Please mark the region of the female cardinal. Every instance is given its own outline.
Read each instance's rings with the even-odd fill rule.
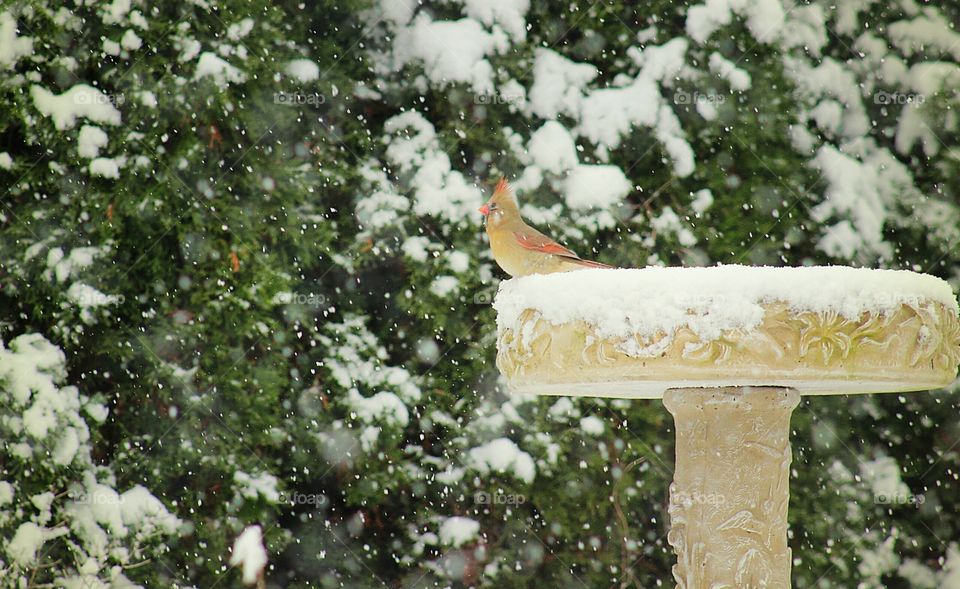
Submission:
[[[489,237],[492,252],[497,263],[501,268],[513,277],[569,271],[588,268],[613,268],[604,264],[582,259],[576,254],[525,223],[520,214],[517,201],[512,189],[505,179],[500,179],[490,200],[479,209],[486,219],[486,231]]]

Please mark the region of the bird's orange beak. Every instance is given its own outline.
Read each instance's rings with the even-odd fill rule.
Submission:
[[[490,212],[489,204],[485,204],[478,209],[484,216],[488,216]]]

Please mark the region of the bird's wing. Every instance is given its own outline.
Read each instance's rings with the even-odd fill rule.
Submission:
[[[528,231],[522,232],[514,231],[513,234],[519,245],[526,249],[543,253],[552,254],[579,259],[579,256],[550,238],[529,227]]]

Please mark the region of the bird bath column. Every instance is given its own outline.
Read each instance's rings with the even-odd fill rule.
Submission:
[[[676,423],[676,466],[670,490],[670,542],[679,560],[672,570],[678,589],[722,587],[783,589],[790,586],[791,551],[787,543],[791,413],[803,395],[920,391],[943,387],[953,382],[960,357],[960,324],[957,302],[948,284],[934,277],[909,272],[844,268],[760,268],[726,266],[709,268],[659,268],[581,271],[513,279],[502,283],[494,305],[498,314],[498,366],[513,391],[525,393],[642,399],[660,397]]]
[[[711,587],[719,581],[721,586],[744,588],[790,587],[791,551],[787,544],[787,520],[789,497],[789,466],[792,458],[789,437],[790,415],[801,399],[796,389],[729,387],[673,389],[666,392],[663,401],[676,422],[676,461],[673,482],[670,486],[669,512],[671,524],[667,539],[679,557],[673,571],[679,587]]]

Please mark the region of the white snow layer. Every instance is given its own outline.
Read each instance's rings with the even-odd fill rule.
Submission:
[[[267,552],[263,545],[261,527],[258,525],[248,527],[238,536],[233,545],[229,563],[233,566],[241,566],[242,582],[247,585],[253,585],[257,582],[268,562]]]
[[[70,250],[69,254],[65,254],[61,247],[54,247],[47,251],[46,268],[42,275],[51,282],[55,278],[58,283],[63,283],[72,276],[76,276],[86,269],[93,265],[96,260],[109,252],[109,245],[95,247],[91,246],[77,247]],[[23,259],[28,260],[40,252],[28,248]]]
[[[69,531],[64,527],[51,529],[40,526],[32,522],[25,522],[20,525],[12,538],[6,546],[6,553],[13,562],[21,566],[28,566],[36,560],[37,552],[47,540],[64,535]]]
[[[523,42],[526,38],[526,25],[525,16],[529,8],[529,0],[464,0],[466,16],[477,20],[489,27],[497,24],[506,31],[517,42]]]
[[[750,330],[758,326],[764,315],[763,303],[779,301],[798,311],[835,312],[856,319],[865,311],[892,311],[902,303],[917,304],[922,300],[933,300],[958,313],[957,301],[948,283],[936,277],[904,271],[833,267],[776,268],[732,265],[700,268],[591,269],[574,272],[516,278],[502,282],[494,302],[499,329],[513,328],[524,309],[536,309],[549,323],[558,324],[581,320],[595,327],[601,337],[624,338],[637,334],[653,337],[659,333],[671,334],[684,325],[705,340],[715,339],[728,329]]]
[[[108,468],[92,464],[89,423],[102,423],[108,415],[107,407],[83,397],[75,386],[57,386],[66,374],[64,353],[38,334],[24,334],[10,341],[8,350],[0,341],[0,402],[12,409],[5,422],[8,447],[21,458],[30,460],[40,469],[68,466],[70,474],[75,477],[65,494],[40,493],[27,499],[41,515],[19,525],[4,550],[8,558],[24,568],[37,567],[36,557],[46,541],[66,533],[77,562],[85,562],[96,570],[109,558],[123,565],[145,539],[174,534],[182,522],[166,510],[163,504],[144,487],[136,486],[121,494],[111,487],[98,481],[97,477],[114,478]],[[15,493],[8,483],[0,486],[0,504],[15,503],[16,517],[29,517],[21,510],[26,498]],[[56,529],[43,527],[50,521],[58,522]]]
[[[23,408],[21,428],[36,439],[44,440],[50,434],[58,436],[71,427],[79,428],[85,442],[89,435],[86,425],[76,413],[82,402],[76,387],[58,388],[54,382],[64,376],[64,356],[61,350],[37,334],[26,334],[11,340],[9,350],[5,349],[0,341],[0,380],[4,385],[4,391],[10,395],[14,407]]]
[[[114,0],[113,2],[103,7],[103,12],[102,19],[105,24],[119,24],[129,12],[131,8],[131,0]]]
[[[431,292],[441,298],[445,298],[450,296],[458,290],[459,286],[459,281],[456,277],[448,275],[443,275],[435,277],[429,288]]]
[[[219,86],[223,88],[229,85],[229,83],[242,83],[246,78],[245,74],[235,67],[212,52],[203,52],[200,55],[193,79],[198,80],[204,78],[210,78]]]
[[[41,86],[35,85],[31,87],[31,96],[37,109],[44,115],[53,119],[55,125],[58,130],[70,129],[74,126],[78,117],[84,117],[95,122],[116,125],[121,124],[121,113],[113,106],[109,97],[97,89],[85,84],[77,84],[59,96],[55,95]]]
[[[691,208],[697,215],[701,215],[713,204],[714,200],[712,192],[708,189],[700,189],[694,195],[694,200],[690,203]]]
[[[586,85],[598,75],[598,69],[591,64],[583,64],[572,61],[549,49],[536,49],[533,72],[534,81],[529,93],[529,105],[532,113],[543,119],[553,119],[562,114],[573,115],[579,111],[579,107]]]
[[[719,76],[728,81],[732,89],[739,91],[744,91],[749,89],[751,85],[751,76],[744,70],[738,67],[732,62],[723,57],[720,53],[715,52],[710,55],[709,62],[710,69]]]
[[[139,49],[142,45],[142,40],[132,29],[128,29],[121,38],[120,45],[123,49],[130,51]]]
[[[940,583],[939,587],[943,589],[957,589],[960,585],[960,549],[955,542],[951,542],[948,547],[946,558],[941,575]]]
[[[237,485],[237,493],[243,497],[255,500],[261,497],[267,501],[274,504],[278,503],[281,497],[277,488],[279,483],[278,479],[272,475],[265,472],[251,475],[239,470],[234,473],[234,481]]]
[[[528,483],[532,483],[536,474],[534,462],[530,455],[523,451],[511,440],[507,438],[499,438],[478,447],[473,448],[468,452],[467,463],[473,468],[483,474],[496,473],[511,474]]]
[[[384,130],[388,134],[386,154],[388,161],[403,173],[414,174],[409,184],[414,187],[413,212],[419,215],[431,215],[459,223],[467,219],[480,217],[474,212],[486,199],[481,191],[469,183],[462,173],[453,169],[449,156],[440,146],[435,127],[417,111],[409,111],[390,118],[384,123]]]
[[[828,183],[825,193],[826,198],[812,209],[812,218],[822,222],[835,217],[843,219],[819,241],[817,247],[831,256],[849,258],[862,250],[886,259],[892,255],[892,245],[884,239],[883,231],[889,207],[897,197],[897,192],[905,192],[911,183],[906,169],[885,150],[869,152],[861,159],[842,152],[830,145],[823,145],[810,163],[820,170]]]
[[[477,537],[480,527],[479,523],[472,519],[460,516],[453,516],[445,519],[440,526],[438,530],[438,536],[441,543],[448,546],[459,547],[471,540]]]
[[[604,425],[602,420],[595,416],[588,416],[580,419],[580,428],[586,433],[592,435],[601,435],[604,430]]]
[[[119,495],[119,510],[122,523],[127,527],[142,527],[147,521],[151,527],[171,533],[180,527],[181,521],[175,516],[167,512],[162,502],[150,493],[148,489],[140,485],[136,485]]]
[[[650,220],[650,225],[657,233],[667,235],[675,235],[680,244],[685,247],[691,247],[697,243],[697,239],[692,232],[681,220],[679,216],[670,206],[665,206],[659,215]]]
[[[865,462],[861,461],[860,468],[862,478],[870,485],[874,498],[894,503],[903,503],[910,494],[910,488],[902,481],[900,468],[895,459],[888,456],[881,456],[875,459]]]
[[[406,406],[396,394],[386,391],[379,392],[370,397],[364,397],[355,388],[349,391],[348,404],[359,419],[365,423],[382,424],[398,427],[405,427],[409,420],[409,414]]]
[[[81,129],[78,136],[77,143],[78,154],[82,157],[91,159],[98,157],[100,149],[108,144],[108,136],[101,128],[91,125],[84,125]]]
[[[421,64],[427,77],[441,87],[457,82],[469,84],[478,94],[492,94],[494,90],[492,65],[484,58],[488,55],[505,52],[509,47],[508,37],[500,28],[488,33],[478,21],[468,18],[452,21],[434,21],[424,14],[419,14],[410,25],[399,29],[394,42],[394,61],[398,69],[412,62]]]
[[[116,295],[108,295],[89,285],[81,281],[76,281],[71,284],[66,293],[66,302],[64,306],[71,304],[76,307],[79,311],[81,321],[86,324],[91,325],[96,322],[96,316],[93,311],[100,307],[110,306],[120,302],[120,297]]]
[[[895,45],[907,56],[911,56],[917,53],[925,55],[932,50],[951,56],[955,60],[960,61],[960,32],[956,31],[955,23],[951,24],[944,15],[934,12],[930,12],[910,20],[903,20],[895,22],[889,25],[889,34]]]
[[[418,6],[417,0],[381,0],[377,3],[379,13],[386,22],[396,26],[406,25],[412,17]]]
[[[318,79],[320,73],[319,66],[311,60],[307,59],[297,59],[289,62],[285,69],[286,73],[302,82],[309,82]]]
[[[638,126],[650,128],[671,159],[675,173],[682,177],[690,175],[694,168],[694,155],[691,147],[686,140],[678,118],[660,92],[660,84],[668,85],[685,70],[684,60],[688,44],[686,39],[678,38],[670,41],[661,46],[650,45],[643,49],[631,48],[627,53],[640,68],[638,75],[632,81],[621,86],[594,90],[585,95],[579,105],[579,124],[576,132],[605,149],[616,149],[633,128]]]
[[[23,56],[31,54],[33,50],[33,43],[31,37],[18,36],[16,25],[16,21],[9,12],[5,11],[0,14],[0,70],[9,69],[13,69],[18,59]]]
[[[731,23],[733,14],[745,17],[748,29],[757,40],[763,42],[770,42],[776,39],[783,30],[786,13],[780,0],[707,0],[704,4],[691,7],[687,12],[686,30],[690,37],[702,45],[718,29]]]
[[[591,165],[583,164],[575,167],[570,173],[564,184],[567,205],[574,209],[585,209],[593,207],[604,208],[620,202],[633,188],[623,172],[618,166],[610,165]]]
[[[360,416],[372,419],[389,419],[398,425],[405,425],[404,414],[389,401],[376,401],[364,400],[357,389],[358,384],[373,389],[390,388],[404,403],[413,404],[420,400],[421,392],[409,372],[399,367],[384,364],[388,356],[386,350],[378,344],[377,339],[366,327],[362,319],[355,316],[348,316],[343,323],[328,325],[327,332],[334,336],[336,340],[323,336],[333,352],[323,360],[332,376],[339,385],[349,391],[349,403],[352,410],[360,409]],[[392,409],[372,410],[378,406]],[[369,357],[367,351],[373,352]]]
[[[92,160],[89,165],[89,172],[91,176],[97,176],[111,179],[115,179],[119,178],[120,172],[120,164],[123,160],[119,158],[111,158],[97,157]]]
[[[548,172],[559,175],[577,165],[578,159],[576,147],[573,137],[565,126],[556,121],[548,121],[532,134],[528,143],[528,150],[533,163]]]

